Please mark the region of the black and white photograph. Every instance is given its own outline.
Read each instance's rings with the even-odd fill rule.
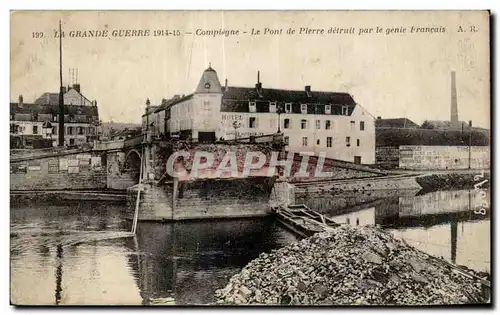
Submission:
[[[14,306],[283,306],[371,307],[376,306],[492,306],[490,178],[491,150],[490,12],[486,10],[445,11],[29,11],[10,12],[10,255],[10,303]]]

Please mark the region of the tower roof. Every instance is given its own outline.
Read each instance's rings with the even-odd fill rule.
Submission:
[[[216,72],[210,65],[209,66],[203,73],[201,77],[195,93],[222,93],[222,88]]]

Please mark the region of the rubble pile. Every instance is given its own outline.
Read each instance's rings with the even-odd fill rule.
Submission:
[[[451,266],[408,245],[404,241],[396,239],[388,232],[372,227],[352,227],[342,224],[331,232],[323,232],[268,254],[264,253],[244,267],[241,272],[233,276],[226,287],[216,291],[216,298],[219,304],[274,304],[297,305],[422,305],[484,303],[488,301],[483,295],[480,280],[469,277]]]

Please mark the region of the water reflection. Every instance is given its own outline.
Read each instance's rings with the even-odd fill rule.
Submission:
[[[126,210],[125,206],[86,202],[72,204],[53,204],[31,203],[11,205],[11,300],[14,304],[45,305],[123,305],[148,304],[159,299],[171,298],[177,304],[204,304],[213,302],[213,294],[216,289],[224,286],[229,278],[262,252],[267,252],[295,241],[295,237],[270,218],[266,219],[186,222],[170,224],[140,222],[136,237],[88,242],[75,246],[63,245],[76,238],[90,239],[101,231],[128,231],[131,223],[124,219]],[[486,197],[468,189],[424,194],[414,191],[385,191],[346,193],[340,195],[299,195],[297,201],[327,214],[338,222],[361,226],[379,224],[391,230],[394,235],[429,253],[478,270],[490,272],[490,212],[488,206],[484,215],[474,213],[489,197],[489,190],[485,190]]]
[[[282,247],[295,240],[294,236],[280,227],[273,219],[219,221],[207,222],[190,222],[170,224],[143,223],[139,225],[136,245],[131,240],[129,246],[136,246],[141,254],[130,258],[130,263],[137,272],[143,303],[148,303],[152,300],[171,297],[179,304],[204,304],[214,302],[213,295],[216,289],[224,286],[232,275],[236,273],[251,260],[255,258],[262,252],[268,252],[275,248]]]
[[[380,225],[391,230],[394,235],[404,239],[410,244],[430,254],[444,258],[454,263],[478,270],[490,272],[490,210],[489,206],[490,189],[481,190],[460,190],[423,193],[416,191],[410,191],[372,192],[369,196],[365,193],[348,193],[341,196],[331,195],[317,195],[311,194],[299,196],[299,202],[328,215],[337,222],[355,226],[374,225]]]
[[[236,220],[205,222],[189,222],[172,224],[150,223],[139,223],[137,237],[87,242],[76,246],[66,246],[75,236],[88,239],[102,230],[111,231],[125,231],[130,229],[130,222],[124,220],[123,206],[91,203],[53,205],[29,203],[11,206],[11,300],[13,304],[34,305],[124,305],[149,304],[154,300],[172,297],[177,304],[203,304],[213,302],[214,291],[225,285],[229,278],[262,252],[267,252],[286,245],[296,240],[294,236],[280,226],[271,218],[251,220]]]

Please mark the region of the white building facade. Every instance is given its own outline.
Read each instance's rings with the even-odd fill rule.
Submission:
[[[209,67],[204,72],[194,93],[189,95],[169,100],[149,115],[148,121],[162,120],[164,124],[157,122],[154,130],[155,134],[175,135],[195,141],[244,139],[253,136],[273,134],[279,131],[283,133],[287,151],[300,152],[317,155],[323,152],[330,158],[364,164],[375,164],[375,119],[347,93],[313,91],[309,85],[302,91],[263,88],[259,80],[254,88],[226,86],[221,86],[216,71]]]

